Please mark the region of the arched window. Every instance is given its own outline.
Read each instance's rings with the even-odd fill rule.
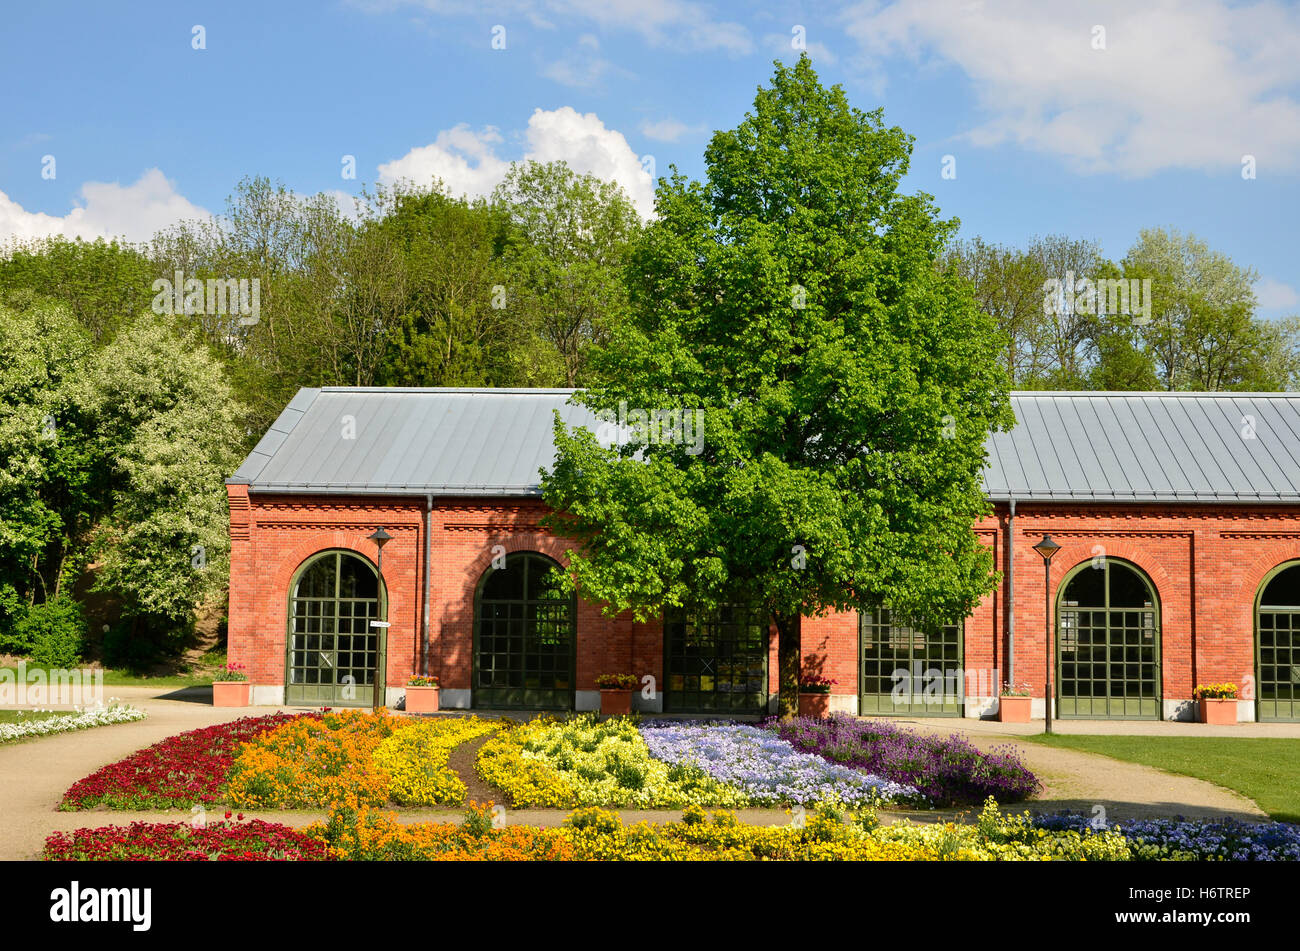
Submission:
[[[572,709],[574,705],[574,671],[576,619],[576,600],[559,589],[552,571],[560,566],[551,559],[532,551],[508,554],[502,567],[489,566],[479,582],[475,603],[473,706],[483,708]]]
[[[365,559],[351,552],[337,550],[320,553],[305,561],[296,574],[290,590],[286,704],[370,706],[383,643],[381,631],[369,623],[381,616],[381,589],[376,569]]]
[[[1300,721],[1300,561],[1277,566],[1266,578],[1260,588],[1256,613],[1257,720]]]
[[[1153,584],[1136,566],[1110,557],[1080,564],[1067,575],[1059,591],[1057,609],[1058,715],[1062,717],[1161,718],[1160,673],[1160,609]]]

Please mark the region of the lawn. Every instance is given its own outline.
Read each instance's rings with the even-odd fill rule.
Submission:
[[[1247,796],[1274,819],[1300,823],[1300,738],[1106,736],[1054,735],[1049,738],[1032,734],[1022,738],[1029,741],[1103,755],[1209,781]]]

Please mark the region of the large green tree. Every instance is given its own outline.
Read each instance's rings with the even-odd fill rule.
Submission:
[[[735,600],[761,605],[778,631],[781,712],[797,709],[802,617],[887,604],[902,616],[928,623],[965,616],[994,585],[991,558],[971,527],[987,509],[979,478],[989,429],[1011,425],[1003,339],[975,303],[969,285],[936,265],[956,222],[941,220],[929,196],[900,194],[912,137],[849,105],[840,87],[823,88],[805,56],[793,68],[778,64],[771,86],[759,89],[752,112],[733,130],[716,133],[706,151],[707,182],[690,182],[677,173],[658,183],[656,217],[629,266],[631,317],[596,359],[603,383],[579,394],[581,402],[607,415],[621,408],[701,410],[704,440],[657,438],[607,447],[589,430],[554,427],[558,458],[542,482],[552,528],[582,543],[571,556],[568,582],[612,613],[628,609],[645,620],[674,605],[705,611]]]

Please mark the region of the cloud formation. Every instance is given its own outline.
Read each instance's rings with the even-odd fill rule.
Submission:
[[[654,182],[621,132],[609,128],[593,113],[581,114],[568,105],[554,110],[535,109],[522,136],[525,147],[518,160],[548,162],[563,160],[576,170],[619,183],[643,218],[653,212]],[[510,160],[499,156],[497,150],[505,141],[499,129],[490,125],[476,132],[464,123],[438,133],[433,143],[410,150],[406,155],[379,166],[380,181],[390,185],[401,181],[427,188],[436,177],[450,194],[487,197],[508,171]]]
[[[183,219],[209,217],[209,212],[186,199],[158,168],[148,169],[134,184],[125,187],[119,183],[87,182],[81,187],[76,207],[63,216],[28,211],[0,191],[0,242],[25,241],[57,235],[88,240],[117,238],[135,242],[147,241],[158,231]]]
[[[1300,11],[1269,0],[1243,5],[1213,0],[1136,4],[1128,0],[1046,3],[1036,0],[978,0],[959,5],[947,0],[910,0],[887,5],[865,1],[843,14],[847,33],[857,41],[875,78],[883,80],[887,60],[902,55],[929,65],[955,65],[968,77],[986,119],[967,130],[969,140],[980,145],[1014,144],[1063,157],[1074,170],[1141,176],[1172,168],[1230,171],[1240,168],[1244,155],[1256,156],[1260,175],[1300,165]]]

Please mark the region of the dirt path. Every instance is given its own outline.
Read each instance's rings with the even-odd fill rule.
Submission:
[[[115,688],[108,691],[150,714],[144,721],[0,745],[0,860],[37,858],[49,832],[101,825],[123,825],[135,821],[186,821],[191,815],[182,811],[129,813],[104,810],[59,813],[57,806],[66,788],[95,770],[166,737],[192,729],[245,716],[269,714],[278,708],[212,708],[201,691],[178,691],[170,695],[140,688]],[[966,732],[967,737],[981,749],[1009,745],[1046,785],[1041,797],[1024,807],[1047,812],[1069,809],[1092,816],[1099,805],[1108,819],[1181,815],[1265,818],[1254,802],[1210,783],[1088,753],[1041,746],[1010,737]],[[501,800],[501,795],[483,782],[472,765],[483,737],[455,751],[449,763],[469,786],[470,798]],[[509,813],[510,822],[556,826],[566,814],[559,810],[517,810]],[[299,827],[324,818],[324,813],[251,813],[247,815]],[[740,809],[743,821],[779,825],[791,820],[788,813],[778,809]],[[459,815],[459,810],[402,810],[401,821],[448,820]],[[680,811],[627,811],[622,813],[627,821],[666,821],[680,817]],[[918,720],[904,725],[940,733],[960,732],[951,721],[938,727]],[[910,817],[929,820],[953,814],[945,813],[889,813],[881,818]],[[220,818],[220,810],[209,812],[209,818]]]
[[[480,749],[495,734],[488,734],[473,739],[455,748],[448,757],[448,767],[458,775],[467,788],[466,802],[489,803],[504,803],[508,801],[503,792],[487,784],[478,773],[475,767],[476,759]]]

